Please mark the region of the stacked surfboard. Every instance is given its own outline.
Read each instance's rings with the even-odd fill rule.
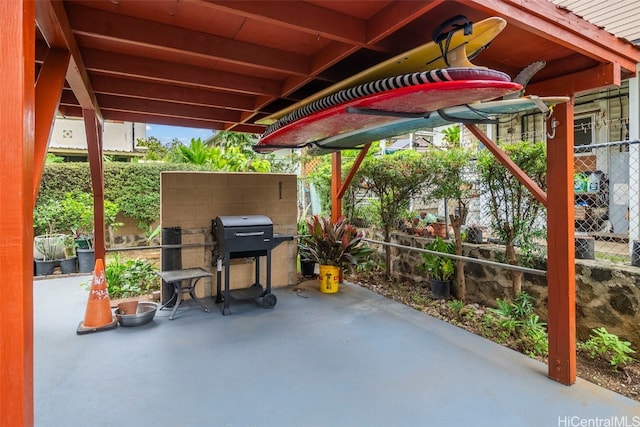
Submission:
[[[270,124],[253,150],[263,153],[285,148],[317,147],[321,152],[355,147],[379,139],[391,137],[426,127],[440,126],[455,120],[486,120],[493,115],[523,111],[565,101],[560,98],[520,98],[482,103],[522,91],[522,85],[511,81],[508,75],[498,71],[474,66],[468,58],[484,48],[507,25],[503,19],[493,17],[449,33],[446,42],[448,49],[442,49],[442,43],[431,42],[397,56],[336,84],[287,108],[262,119],[257,123]]]

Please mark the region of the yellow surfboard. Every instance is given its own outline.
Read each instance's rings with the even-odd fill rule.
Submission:
[[[483,48],[495,38],[506,26],[506,21],[498,17],[492,17],[472,24],[472,34],[465,35],[462,30],[454,33],[450,40],[447,61],[443,58],[438,42],[432,41],[403,53],[354,75],[312,95],[288,107],[259,120],[255,123],[269,125],[291,112],[321,98],[341,90],[371,81],[408,73],[433,70],[447,67],[447,62],[452,66],[459,67],[473,67],[474,65],[469,62],[468,57]]]

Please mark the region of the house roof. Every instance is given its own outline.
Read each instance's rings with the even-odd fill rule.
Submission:
[[[434,29],[449,17],[461,14],[476,22],[492,15],[506,18],[507,27],[473,62],[514,75],[537,59],[546,61],[547,66],[533,78],[528,91],[538,95],[566,95],[614,84],[634,74],[640,55],[639,48],[585,21],[574,14],[545,0],[533,0],[525,2],[469,0],[452,1],[323,0],[291,1],[135,0],[41,0],[36,3],[37,40],[36,45],[36,65],[39,69],[50,47],[71,51],[71,60],[59,109],[65,116],[82,116],[82,109],[90,109],[105,119],[260,133],[265,127],[254,123],[260,118],[277,111],[342,79],[430,40]]]
[[[623,38],[635,44],[640,44],[640,25],[637,24],[640,20],[640,3],[636,0],[618,0],[612,1],[590,0],[548,0],[553,3],[566,9],[583,18],[601,28],[618,37]]]

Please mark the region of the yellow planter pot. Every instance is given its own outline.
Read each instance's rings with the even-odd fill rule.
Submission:
[[[338,292],[339,288],[340,272],[340,267],[336,266],[328,265],[319,265],[319,274],[318,278],[319,282],[319,288],[320,292],[325,293],[334,293]]]

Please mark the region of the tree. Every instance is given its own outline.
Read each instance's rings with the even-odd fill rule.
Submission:
[[[141,139],[137,140],[137,146],[147,147],[147,149],[144,158],[145,160],[160,161],[165,160],[169,152],[169,150],[155,137],[151,136],[145,140]]]
[[[455,250],[455,255],[462,255],[462,244],[461,229],[466,220],[467,205],[472,195],[473,175],[468,169],[470,165],[470,152],[466,149],[456,145],[443,150],[434,147],[427,152],[429,163],[433,168],[433,188],[431,192],[432,198],[436,199],[453,200],[457,206],[457,212],[450,213],[449,218],[454,232]],[[466,296],[466,285],[464,271],[464,261],[456,260],[456,287],[454,291],[458,299],[464,300]]]
[[[477,164],[483,192],[489,196],[487,209],[491,219],[492,227],[497,235],[505,244],[506,259],[509,264],[517,265],[522,256],[515,251],[518,245],[526,256],[532,249],[534,240],[544,235],[543,220],[544,209],[541,203],[487,150],[483,150],[479,155]],[[541,189],[546,190],[546,145],[542,142],[533,143],[527,142],[512,143],[500,146],[509,156]],[[512,272],[512,282],[514,299],[521,291],[522,272]]]
[[[443,135],[443,139],[449,147],[460,147],[460,138],[461,130],[459,125],[455,125],[442,130]]]
[[[237,171],[271,172],[271,165],[270,160],[275,156],[271,155],[266,156],[257,154],[252,147],[257,143],[259,136],[256,134],[225,131],[220,131],[212,138],[207,142],[208,146],[219,151],[221,161],[219,164],[220,170]]]
[[[175,145],[176,153],[180,162],[200,165],[211,164],[213,159],[216,154],[219,154],[219,149],[215,150],[216,152],[211,148],[204,144],[200,138],[196,139],[192,138],[188,146],[182,145],[184,144]]]
[[[401,213],[408,208],[411,197],[417,194],[426,186],[430,184],[432,179],[431,166],[427,161],[427,157],[414,151],[406,150],[394,154],[368,158],[363,162],[360,172],[363,179],[363,185],[379,199],[378,213],[379,219],[383,226],[385,242],[390,242],[390,230],[400,217]],[[385,272],[389,278],[391,274],[390,257],[390,246],[385,246],[386,263]]]

